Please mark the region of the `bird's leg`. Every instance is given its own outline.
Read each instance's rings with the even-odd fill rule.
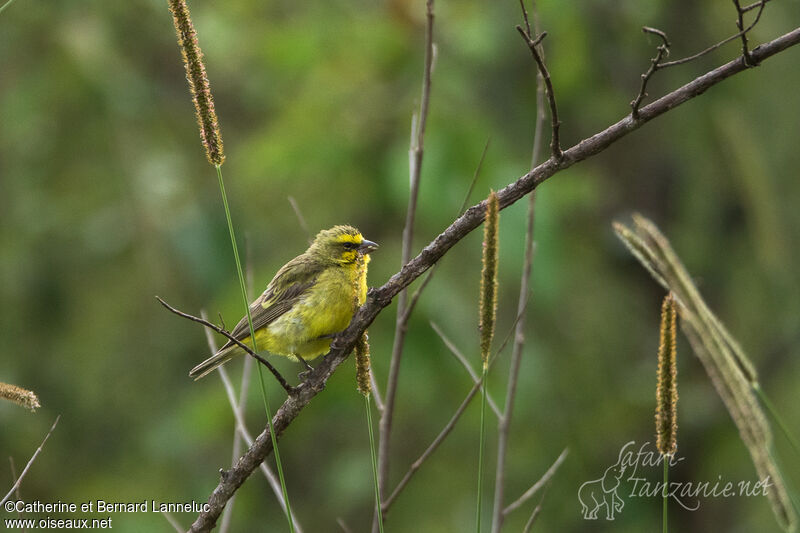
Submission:
[[[305,381],[308,376],[314,369],[304,358],[299,355],[294,355],[306,368],[306,370],[299,373],[298,377],[301,381]]]

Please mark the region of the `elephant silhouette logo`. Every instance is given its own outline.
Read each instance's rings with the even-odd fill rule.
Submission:
[[[624,500],[616,493],[626,468],[623,462],[623,454],[621,449],[617,463],[609,467],[601,478],[585,482],[580,487],[578,491],[578,498],[581,505],[583,518],[587,520],[596,520],[600,511],[605,507],[605,519],[610,520],[615,520],[615,513],[621,512],[624,506]]]

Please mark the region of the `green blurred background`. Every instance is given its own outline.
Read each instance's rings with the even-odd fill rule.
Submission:
[[[166,313],[152,298],[156,293],[187,312],[221,312],[231,325],[242,310],[216,178],[202,151],[166,1],[16,1],[0,17],[0,378],[36,390],[44,406],[34,415],[0,402],[0,488],[12,485],[8,455],[20,470],[58,413],[63,419],[21,487],[24,500],[205,501],[231,457],[233,418],[217,376],[193,384],[186,372],[208,354],[202,328]],[[581,483],[601,476],[627,441],[652,441],[658,313],[662,292],[614,238],[609,223],[639,210],[661,225],[711,305],[747,350],[762,373],[763,384],[796,435],[800,430],[800,278],[800,195],[798,133],[799,51],[792,49],[722,84],[541,186],[536,203],[536,253],[524,353],[509,452],[507,494],[510,502],[540,476],[566,446],[571,454],[548,488],[536,531],[654,531],[661,522],[660,499],[630,499],[615,521],[584,522],[576,494]],[[196,1],[189,3],[206,59],[228,156],[224,168],[236,227],[260,292],[280,265],[304,250],[307,240],[286,197],[294,196],[312,231],[348,222],[382,245],[370,266],[370,284],[381,285],[400,265],[400,241],[408,193],[407,142],[422,76],[424,1]],[[435,38],[438,50],[425,146],[415,251],[435,237],[454,218],[488,138],[491,142],[471,203],[522,175],[529,166],[535,108],[534,64],[513,26],[521,21],[517,2],[437,1]],[[539,7],[548,60],[561,112],[565,147],[625,116],[658,42],[639,31],[646,24],[668,32],[677,59],[735,32],[731,2],[584,1],[543,1]],[[473,232],[446,256],[411,321],[399,388],[390,487],[448,420],[472,384],[428,324],[433,319],[476,364],[480,232]],[[357,532],[368,530],[373,499],[364,411],[349,360],[284,435],[280,445],[292,504],[306,532],[338,531],[339,516]],[[473,528],[479,409],[475,402],[443,446],[424,466],[389,512],[387,531],[454,532]],[[670,475],[676,481],[756,480],[756,473],[736,429],[684,338],[679,343],[679,454],[686,458]],[[674,531],[778,531],[766,498],[704,499],[695,513],[671,506]],[[501,214],[501,251],[498,338],[512,328],[521,269],[527,200]],[[286,523],[264,479],[257,472],[238,493],[232,531],[285,531]],[[734,42],[697,62],[656,74],[649,91],[657,96],[736,56],[740,45]],[[771,2],[751,39],[761,43],[795,27],[800,19],[798,2]],[[384,390],[396,310],[393,304],[370,327],[374,370]],[[116,532],[171,530],[162,515],[114,515]],[[247,423],[255,434],[265,423],[256,381],[248,403]],[[490,512],[496,433],[490,417],[485,504]],[[499,401],[504,397],[508,352],[493,370],[489,391]],[[520,531],[539,497],[509,517],[507,531]],[[800,462],[779,439],[784,464],[799,485]],[[300,366],[278,361],[285,374],[293,379]],[[269,380],[273,410],[284,396]],[[238,383],[241,360],[228,365]],[[643,472],[653,482],[661,478],[657,468]],[[194,516],[176,516],[187,527]]]

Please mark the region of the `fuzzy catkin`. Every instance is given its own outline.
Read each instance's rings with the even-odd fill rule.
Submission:
[[[367,331],[364,332],[357,341],[354,349],[356,364],[356,368],[357,386],[359,391],[362,395],[367,396],[371,393],[371,386],[370,373],[371,369],[370,354],[370,350]]]
[[[656,424],[657,448],[662,455],[673,455],[677,449],[677,398],[676,333],[676,310],[674,298],[670,292],[665,298],[662,305],[660,331],[660,342],[658,356],[657,390],[656,391],[657,403],[655,419]]]
[[[39,399],[33,391],[27,390],[17,386],[0,382],[0,398],[10,401],[18,405],[33,411],[40,406]]]
[[[178,44],[181,49],[186,71],[186,75],[196,112],[202,142],[205,149],[207,158],[211,164],[218,166],[222,164],[225,158],[219,126],[209,82],[203,60],[203,55],[198,43],[197,38],[185,0],[168,0],[178,38]]]
[[[497,303],[498,242],[499,222],[499,201],[495,192],[491,191],[486,203],[486,217],[484,227],[484,235],[482,261],[482,272],[480,292],[480,342],[482,364],[487,367],[494,333]]]

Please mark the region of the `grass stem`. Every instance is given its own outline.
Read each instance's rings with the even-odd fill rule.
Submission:
[[[378,475],[377,458],[371,410],[371,394],[364,395],[365,401],[365,406],[370,443],[371,460],[373,473],[373,480],[378,524],[380,533],[384,533],[383,522],[383,513],[381,507],[381,499]]]
[[[481,529],[482,490],[483,474],[483,463],[485,432],[485,415],[487,399],[486,386],[486,382],[488,370],[488,362],[484,360],[482,376],[481,397],[480,428],[479,455],[478,462],[478,483],[476,509],[476,532],[480,533]]]
[[[668,529],[668,496],[669,492],[668,487],[668,479],[669,457],[670,456],[662,455],[663,467],[663,479],[664,485],[662,493],[663,500],[662,515],[662,533],[667,533]]]
[[[258,352],[255,333],[249,306],[245,282],[234,231],[220,163],[216,167],[220,190],[226,216],[242,297],[246,312],[254,352]],[[263,400],[279,478],[287,512],[287,516],[290,532],[295,533],[294,524],[283,472],[277,440],[272,421],[272,416],[268,401],[262,366],[258,365],[258,372]]]
[[[800,445],[785,423],[783,419],[779,414],[773,403],[772,403],[758,383],[754,383],[752,386],[761,401],[762,404],[773,418],[790,444],[796,455],[800,458]]]
[[[0,7],[0,13],[1,13],[15,1],[13,0],[9,0],[6,2],[1,6]]]

